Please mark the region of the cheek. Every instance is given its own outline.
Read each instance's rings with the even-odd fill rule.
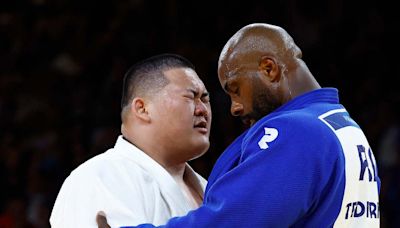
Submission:
[[[160,100],[158,104],[156,106],[155,104],[156,114],[157,118],[165,124],[172,125],[176,125],[176,124],[180,119],[184,119],[188,114],[190,111],[190,105],[176,99],[163,99],[165,100]]]
[[[247,92],[243,94],[241,101],[242,105],[243,103],[243,107],[246,113],[246,111],[250,111],[254,108],[252,107],[254,96],[253,98],[254,93],[253,95],[252,91],[247,91]]]
[[[209,104],[207,105],[208,115],[208,120],[210,126],[211,124],[212,116],[212,112],[211,105]]]
[[[180,122],[189,122],[187,121],[193,122],[193,118],[195,107],[194,103],[189,101],[184,100],[182,101],[174,101],[170,103],[166,109],[167,110],[168,110],[171,121]]]

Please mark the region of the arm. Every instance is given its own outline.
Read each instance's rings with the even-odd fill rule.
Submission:
[[[97,209],[96,202],[89,202],[91,201],[89,196],[93,196],[95,194],[81,182],[80,178],[76,178],[72,173],[64,182],[59,192],[51,213],[50,221],[51,227],[58,228],[62,228],[82,226],[83,227],[94,227],[94,221],[87,216],[93,216],[93,211]],[[86,183],[90,186],[94,186],[93,179],[88,179]]]

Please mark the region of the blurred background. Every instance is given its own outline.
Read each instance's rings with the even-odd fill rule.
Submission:
[[[123,75],[130,65],[146,57],[166,52],[178,53],[190,59],[197,66],[197,71],[210,92],[213,111],[213,123],[211,137],[212,146],[204,156],[190,162],[202,176],[208,177],[215,161],[225,148],[244,128],[238,120],[229,115],[229,100],[220,87],[217,77],[217,61],[221,50],[227,40],[244,25],[255,22],[265,22],[282,26],[289,32],[303,51],[303,58],[321,85],[325,87],[338,87],[341,101],[364,130],[377,159],[382,186],[380,204],[382,227],[400,227],[400,143],[399,116],[400,93],[397,82],[398,40],[397,8],[389,1],[362,1],[358,2],[341,0],[229,1],[190,1],[176,0],[156,1],[134,0],[116,1],[38,0],[6,1],[0,2],[0,228],[23,227],[41,228],[49,227],[48,220],[55,199],[63,181],[71,171],[83,162],[113,146],[120,131],[120,100]]]

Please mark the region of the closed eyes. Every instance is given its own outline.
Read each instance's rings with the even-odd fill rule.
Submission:
[[[189,93],[185,96],[191,99],[194,99],[200,97],[200,98],[203,102],[209,102],[210,99],[209,94],[208,92],[204,92],[200,95],[198,91],[192,89],[188,89],[188,91]]]

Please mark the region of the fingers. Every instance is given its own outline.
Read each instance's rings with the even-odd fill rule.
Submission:
[[[98,225],[98,228],[112,228],[108,225],[105,213],[103,211],[99,211],[96,216],[96,221]]]

